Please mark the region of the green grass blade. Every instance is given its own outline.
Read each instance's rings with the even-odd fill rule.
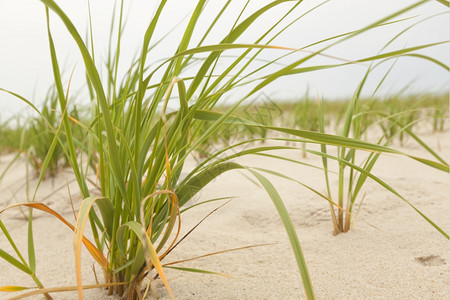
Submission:
[[[407,53],[409,54],[404,54],[401,56],[406,57],[414,57],[422,59],[427,60],[441,67],[445,70],[448,71],[450,70],[449,66],[442,62],[436,59],[429,56],[424,55],[415,53]]]
[[[444,6],[449,7],[450,3],[449,1],[443,0],[435,0],[438,2],[444,5]]]
[[[306,264],[297,234],[284,204],[275,188],[269,180],[257,172],[252,170],[253,169],[248,169],[258,180],[262,185],[270,197],[274,204],[279,214],[288,235],[297,263],[301,276],[305,292],[307,299],[315,299],[313,290]]]
[[[443,41],[441,42],[433,43],[421,45],[419,46],[411,47],[399,50],[393,51],[386,53],[373,56],[362,59],[357,60],[356,62],[364,62],[373,61],[386,58],[390,58],[395,57],[406,54],[410,52],[427,48],[444,44],[446,44],[450,41]],[[440,65],[442,64],[438,63],[436,64]]]
[[[28,250],[28,257],[30,270],[34,273],[36,272],[36,260],[34,243],[32,222],[32,208],[29,209],[28,228],[28,236],[27,240]]]
[[[79,171],[78,163],[76,159],[76,153],[73,140],[72,139],[72,133],[70,129],[70,123],[66,113],[67,109],[67,100],[64,93],[58,61],[56,55],[56,51],[50,29],[50,21],[48,8],[46,8],[47,29],[49,41],[49,47],[52,61],[53,73],[59,101],[61,109],[64,113],[62,118],[64,123],[65,132],[67,137],[67,145],[69,149],[71,165],[77,179],[80,189],[85,197],[89,196],[89,192],[85,182],[82,177],[82,175]]]
[[[199,18],[206,3],[206,1],[204,0],[199,0],[193,13],[192,14],[188,24],[182,38],[178,47],[177,52],[182,52],[186,50],[192,37],[195,28]],[[174,70],[174,76],[178,76],[181,69],[181,67],[182,61],[180,57],[175,63]]]
[[[8,241],[13,248],[16,254],[19,258],[22,263],[26,265],[25,260],[18,249],[11,236],[7,230],[4,224],[0,218],[0,227],[2,230]]]
[[[164,268],[175,269],[175,270],[184,271],[188,272],[205,274],[212,275],[217,275],[231,278],[231,276],[221,273],[210,271],[194,268],[179,267],[171,266],[165,266],[163,265]]]
[[[293,179],[293,178],[282,174],[278,172],[267,169],[255,167],[252,167],[252,169],[267,173],[268,174],[274,175],[279,177],[285,179],[295,182],[300,185],[311,191],[320,197],[324,199],[329,202],[330,202],[330,204],[337,206],[336,203],[332,202],[330,198],[327,196],[321,193],[315,189],[297,180]]]
[[[196,175],[186,183],[176,189],[176,193],[178,196],[178,201],[181,208],[187,201],[193,197],[204,187],[210,182],[221,174],[227,171],[235,169],[242,169],[243,167],[237,163],[229,162],[225,162],[206,169]]]
[[[30,275],[32,275],[34,272],[27,266],[23,264],[16,259],[12,256],[6,252],[4,250],[0,249],[0,257],[7,261],[9,263],[17,268],[22,271]]]

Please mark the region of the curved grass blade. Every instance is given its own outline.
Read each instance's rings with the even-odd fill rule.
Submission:
[[[9,209],[22,206],[30,207],[43,211],[52,215],[56,217],[66,225],[73,230],[76,228],[71,224],[64,218],[56,212],[44,204],[42,203],[18,203],[16,204],[12,204],[5,208],[0,210],[0,214]],[[108,263],[106,259],[103,255],[88,239],[83,236],[82,241],[87,249],[95,260],[99,263],[99,265],[103,267],[107,267]]]
[[[286,209],[279,195],[272,184],[264,176],[253,170],[232,162],[228,162],[218,164],[201,172],[190,180],[177,191],[179,197],[180,205],[184,205],[185,202],[192,197],[212,180],[224,172],[235,169],[245,169],[252,173],[256,178],[261,183],[272,200],[281,218],[286,230],[292,246],[299,270],[301,275],[304,288],[308,299],[314,299],[314,295],[311,282],[309,276],[306,265],[297,235]]]
[[[306,264],[297,234],[284,204],[275,188],[269,180],[265,177],[259,173],[251,169],[246,169],[255,176],[264,188],[270,197],[278,212],[288,235],[297,263],[301,276],[303,284],[304,289],[307,299],[315,299],[313,290]]]
[[[288,176],[282,174],[278,172],[262,168],[254,167],[252,167],[252,169],[267,173],[273,175],[277,176],[281,178],[289,180],[295,182],[300,185],[304,187],[327,201],[332,205],[342,210],[344,209],[339,205],[333,201],[327,196],[321,193],[315,189],[303,183]]]
[[[76,227],[75,225],[73,243],[75,258],[76,276],[77,280],[78,294],[80,300],[84,299],[83,298],[82,280],[81,271],[81,243],[85,241],[84,232],[85,226],[91,209],[94,202],[97,200],[104,198],[105,197],[95,197],[91,196],[83,200],[78,213]],[[106,277],[108,263],[105,258],[101,255],[104,260],[102,264],[100,264],[104,271]]]

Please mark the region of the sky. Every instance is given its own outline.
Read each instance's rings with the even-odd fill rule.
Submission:
[[[39,107],[42,103],[53,79],[48,43],[44,5],[39,0],[0,0],[0,88],[19,94]],[[271,44],[299,49],[322,39],[362,28],[392,13],[416,2],[407,0],[330,0],[306,15],[275,40]],[[382,53],[425,44],[449,40],[450,20],[447,8],[436,1],[428,2],[396,18],[396,20],[410,18],[401,22],[372,30],[327,49],[325,54],[347,60],[354,60],[378,54],[386,43],[403,30],[416,22],[424,21],[413,27],[385,49]],[[364,63],[323,71],[296,75],[280,79],[264,90],[264,94],[273,99],[291,100],[300,98],[307,93],[331,100],[351,97],[370,64]],[[449,72],[429,61],[409,57],[398,59],[379,91],[379,95],[401,93],[405,94],[449,91]],[[163,42],[156,47],[149,58],[150,62],[157,62],[174,54],[181,34],[197,1],[169,0],[158,24],[157,39],[171,32]],[[124,2],[127,21],[122,42],[120,72],[129,66],[136,52],[140,50],[143,35],[158,1],[131,0]],[[75,92],[81,91],[78,98],[86,98],[83,62],[72,39],[55,14],[51,14],[51,29],[55,40],[58,58],[63,67],[66,81],[70,72],[74,72],[70,89]],[[96,64],[101,65],[106,58],[113,5],[113,0],[90,0],[90,7],[93,29]],[[84,38],[89,22],[88,0],[62,0],[57,2],[74,23],[80,33]],[[292,2],[288,2],[265,14],[239,42],[246,43],[254,42],[261,30],[279,19],[282,13],[289,8]],[[246,1],[233,0],[227,13],[205,44],[217,43],[226,33]],[[0,122],[15,114],[28,114],[31,110],[17,98],[0,91]],[[198,40],[225,1],[210,0],[200,21],[200,25],[194,35],[194,40]],[[371,74],[363,94],[369,97],[394,61],[390,60],[376,68]],[[430,56],[448,65],[450,60],[450,45],[446,43],[416,52]],[[322,1],[304,0],[293,15],[300,16]],[[322,56],[311,61],[307,65],[338,63],[342,61]],[[255,0],[250,2],[243,17],[247,16],[258,7],[271,1]],[[299,52],[281,61],[286,64],[304,56],[305,52]],[[269,50],[265,52],[263,58],[270,59],[286,52]],[[232,50],[227,55],[236,54]],[[230,98],[240,96],[231,94]],[[310,49],[319,50],[319,46]]]

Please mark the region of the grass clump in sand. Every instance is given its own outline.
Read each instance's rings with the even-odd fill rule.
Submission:
[[[236,23],[218,44],[189,47],[193,33],[207,1],[199,1],[180,40],[176,54],[155,67],[150,67],[147,58],[151,57],[150,41],[155,42],[153,37],[166,1],[160,3],[146,30],[140,54],[121,81],[117,72],[120,56],[122,28],[122,8],[118,12],[117,43],[111,50],[107,66],[107,81],[101,81],[100,69],[95,63],[93,51],[89,49],[70,20],[54,1],[44,1],[47,8],[48,32],[59,109],[62,113],[61,126],[55,128],[51,147],[45,159],[49,160],[57,145],[61,145],[76,177],[83,199],[74,228],[78,293],[82,299],[81,259],[80,254],[82,242],[102,268],[110,294],[117,294],[128,299],[136,299],[140,293],[142,280],[155,269],[171,294],[170,289],[164,275],[162,261],[176,244],[180,229],[181,211],[184,205],[217,176],[229,170],[246,168],[227,159],[218,161],[210,160],[181,177],[185,160],[198,145],[212,136],[217,129],[228,122],[228,118],[238,105],[234,105],[212,122],[205,132],[197,131],[217,102],[235,87],[236,83],[249,75],[241,75],[255,59],[262,49],[278,48],[259,42],[269,34],[276,35],[273,27],[269,27],[253,44],[238,44],[234,42],[262,15],[286,1],[276,1],[260,8],[245,18],[237,18]],[[92,97],[92,122],[84,123],[68,116],[67,110],[68,104],[51,31],[51,11],[61,19],[75,42],[83,58]],[[266,189],[277,208],[288,232],[308,294],[312,295],[311,286],[296,233],[277,192],[266,178],[254,170],[249,169]],[[78,155],[78,145],[74,140],[74,123],[82,128],[91,147],[85,151],[91,155],[89,164],[94,165],[102,196],[92,196],[88,188],[88,179]],[[221,53],[230,49],[241,49],[241,54],[222,63]],[[185,78],[182,71],[201,61],[194,76]],[[82,236],[86,223],[90,224],[94,238],[92,243]],[[3,258],[25,270],[27,265],[5,254]],[[40,204],[31,203],[26,206],[57,214]],[[211,24],[212,29],[228,7],[227,2]],[[169,111],[172,96],[176,98],[176,109]],[[285,12],[287,16],[299,4],[295,4]],[[244,59],[248,65],[236,68]],[[32,229],[28,238],[32,245]],[[163,71],[160,79],[154,74]],[[64,133],[64,140],[58,138],[60,133]],[[249,55],[253,48],[256,54]],[[34,251],[31,245],[29,253]],[[98,210],[92,209],[95,204]],[[199,61],[195,56],[200,55]]]
[[[19,151],[20,147],[21,141],[20,137],[23,129],[23,127],[20,123],[20,119],[12,118],[0,123],[0,155],[6,154]]]
[[[24,136],[23,150],[26,155],[28,161],[31,166],[38,175],[43,169],[43,164],[46,158],[54,138],[54,129],[60,125],[61,115],[57,110],[58,106],[58,100],[56,90],[49,90],[45,101],[41,110],[42,116],[37,116],[29,119],[26,126]],[[48,159],[44,174],[44,178],[47,176],[53,177],[60,168],[68,166],[68,160],[64,153],[61,145],[64,141],[56,144],[52,154]]]
[[[376,151],[367,154],[365,158],[361,160],[360,151],[356,148],[337,146],[337,157],[329,157],[326,144],[321,144],[321,154],[328,199],[333,201],[337,198],[336,205],[330,204],[331,215],[335,235],[347,232],[351,229],[352,221],[356,216],[358,212],[353,209],[356,204],[364,185],[369,177],[405,202],[423,217],[448,239],[449,235],[437,225],[387,183],[374,175],[372,171],[381,153]],[[424,160],[411,157],[431,167],[436,167],[439,163],[441,171],[448,172],[448,163],[434,151],[415,134],[412,128],[419,118],[420,110],[414,105],[399,107],[397,99],[390,99],[386,101],[376,101],[359,104],[360,95],[368,77],[373,68],[369,68],[355,93],[353,98],[348,104],[343,123],[338,135],[363,140],[367,132],[379,124],[382,130],[376,142],[378,146],[387,147],[398,135],[401,146],[406,136],[411,138],[432,155],[436,161]],[[330,158],[338,163],[338,178],[337,197],[333,193],[329,177],[329,162]],[[320,132],[325,132],[323,108],[319,103]],[[360,207],[365,196],[360,199]],[[376,105],[380,109],[381,104],[381,110],[375,110]],[[410,100],[409,104],[415,102]]]

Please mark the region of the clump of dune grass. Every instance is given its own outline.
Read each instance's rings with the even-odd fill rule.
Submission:
[[[63,134],[59,134],[57,137],[58,142],[53,145],[57,128],[60,127],[62,114],[58,109],[58,100],[55,88],[51,87],[48,91],[39,113],[31,117],[16,117],[11,119],[9,123],[15,122],[13,126],[6,123],[0,129],[2,132],[0,143],[5,152],[15,152],[17,156],[10,162],[11,166],[23,153],[28,163],[38,176],[42,172],[43,179],[55,176],[60,169],[70,166],[62,146],[65,142],[65,138]],[[79,127],[74,126],[73,130],[76,138],[76,142],[81,152],[84,147],[82,140],[84,136]],[[81,118],[80,113],[75,105],[69,112],[69,117],[75,120]],[[53,146],[52,155],[48,156],[49,150]]]
[[[448,130],[449,122],[449,94],[446,94],[433,97],[428,101],[432,103],[427,107],[429,117],[431,114],[433,133],[438,132],[442,132]]]
[[[54,138],[54,131],[52,131],[60,125],[61,115],[57,110],[58,106],[58,98],[55,90],[50,89],[48,92],[41,111],[43,118],[40,116],[36,116],[28,119],[24,134],[23,147],[23,151],[26,155],[28,163],[29,163],[38,175],[43,168],[43,164],[46,158]],[[63,151],[62,143],[57,143],[53,151],[53,154],[49,157],[47,166],[43,177],[48,176],[53,177],[59,169],[68,166],[68,161]],[[62,135],[59,139],[63,139]]]
[[[218,44],[188,47],[206,1],[199,1],[180,40],[178,48],[174,55],[152,69],[147,68],[147,59],[151,54],[150,44],[166,1],[161,2],[146,31],[140,55],[122,80],[117,76],[122,26],[122,8],[118,14],[117,45],[112,47],[107,65],[108,79],[104,82],[99,78],[100,69],[94,62],[93,52],[89,49],[70,20],[54,1],[43,1],[46,5],[50,48],[62,126],[55,128],[53,142],[44,161],[48,161],[58,145],[62,146],[76,177],[84,200],[78,214],[74,241],[76,257],[78,292],[82,298],[82,281],[80,270],[80,247],[83,242],[102,268],[109,291],[131,300],[138,297],[142,280],[155,269],[171,293],[164,274],[161,262],[176,244],[180,228],[180,209],[207,184],[216,177],[229,170],[246,168],[230,161],[208,161],[191,172],[184,178],[180,176],[186,159],[197,146],[215,133],[239,104],[234,105],[223,114],[204,132],[197,131],[198,123],[207,122],[201,118],[246,75],[240,75],[263,49],[275,48],[259,41],[274,31],[272,26],[254,44],[236,44],[235,42],[258,17],[285,1],[277,1],[260,8],[248,17],[236,20],[236,24]],[[62,83],[61,74],[51,33],[49,9],[53,11],[64,23],[83,57],[92,98],[92,122],[86,123],[68,117],[66,92]],[[101,196],[91,196],[87,184],[87,178],[78,159],[77,145],[73,137],[73,123],[84,129],[90,145],[89,154],[98,178]],[[280,212],[296,252],[296,257],[307,287],[309,280],[297,237],[280,197],[264,176],[248,168],[264,186]],[[215,76],[216,64],[222,63],[221,53],[229,49],[242,49],[241,54],[226,65],[220,76]],[[194,78],[183,78],[183,70],[191,66],[194,55],[206,53]],[[3,258],[27,271],[34,268],[5,254]],[[94,244],[83,238],[84,225],[90,224],[94,239]],[[176,94],[178,109],[172,112],[167,109],[171,96]],[[223,6],[216,19],[211,24],[211,29],[227,9],[228,3]],[[248,61],[246,67],[234,68],[245,57]],[[152,79],[157,70],[163,70],[162,79]],[[285,12],[287,16],[299,4],[295,4]],[[44,209],[42,205],[26,204],[36,209]],[[63,131],[64,141],[57,138]],[[97,205],[98,211],[92,209],[93,205]],[[44,210],[56,215],[52,210]],[[31,231],[28,239],[32,241]],[[252,48],[255,53],[250,55]]]
[[[7,120],[3,122],[0,122],[0,155],[14,152],[18,152],[21,146],[21,138],[23,130],[23,125],[18,117],[14,117]]]
[[[357,158],[358,149],[339,146],[337,148],[338,157],[329,157],[326,145],[321,145],[321,153],[327,191],[327,197],[330,202],[331,217],[333,222],[334,234],[349,232],[352,226],[352,221],[357,213],[354,208],[359,198],[360,207],[365,196],[360,195],[366,182],[370,178],[374,180],[379,184],[405,202],[423,217],[448,239],[448,235],[437,225],[387,183],[378,178],[371,172],[381,154],[376,151],[368,154],[363,160]],[[368,69],[363,79],[357,89],[352,99],[347,105],[347,111],[339,134],[343,136],[363,140],[364,134],[379,123],[383,130],[377,139],[376,144],[384,147],[390,145],[397,136],[402,144],[406,136],[414,140],[427,151],[443,166],[442,170],[447,172],[448,163],[434,151],[414,133],[413,126],[417,121],[419,114],[419,110],[408,102],[411,105],[400,107],[396,99],[391,99],[384,101],[367,100],[360,105],[360,94],[372,70],[379,64],[375,64],[375,66]],[[333,193],[329,179],[329,162],[330,158],[338,163],[338,180],[337,195]],[[320,104],[319,120],[320,120],[320,132],[325,132],[323,108]],[[421,161],[432,167],[436,165],[430,161]]]
[[[307,92],[305,97],[301,100],[296,103],[294,110],[292,123],[291,128],[298,128],[303,130],[314,131],[319,131],[319,116],[318,107],[317,103],[311,103]],[[307,157],[307,152],[303,151],[302,157],[305,158]],[[306,146],[306,140],[303,144],[303,148],[307,147]]]

